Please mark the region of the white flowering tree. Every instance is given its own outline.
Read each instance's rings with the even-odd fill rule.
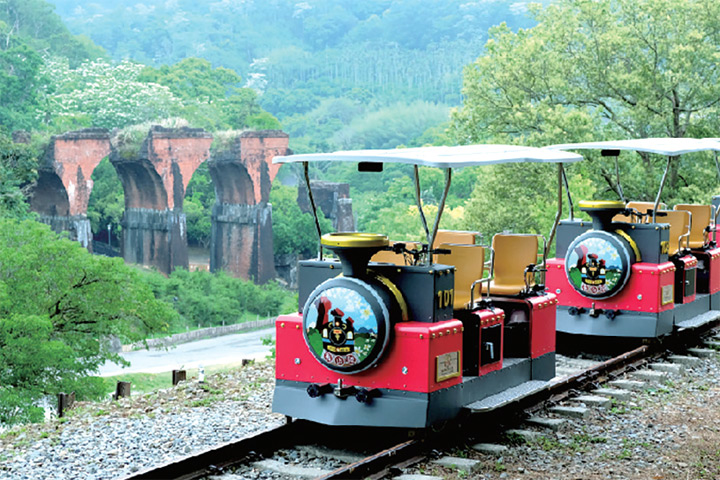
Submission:
[[[42,94],[43,100],[38,113],[44,123],[61,127],[88,126],[110,128],[121,128],[130,125],[177,115],[183,107],[181,100],[174,96],[169,88],[158,84],[138,81],[138,77],[144,66],[130,61],[114,64],[101,60],[85,62],[75,69],[70,68],[66,58],[48,58],[41,70],[46,82]]]

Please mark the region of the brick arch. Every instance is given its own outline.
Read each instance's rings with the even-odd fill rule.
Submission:
[[[111,161],[121,179],[125,197],[125,210],[123,218],[122,254],[127,262],[153,266],[163,273],[169,273],[176,267],[188,268],[188,254],[185,219],[182,208],[185,191],[192,175],[202,162],[209,157],[212,135],[202,129],[190,128],[167,128],[153,125],[136,155],[127,156],[112,152]]]
[[[31,195],[30,205],[32,210],[40,214],[40,220],[50,225],[55,232],[67,231],[72,239],[79,241],[85,248],[92,249],[90,223],[87,217],[88,202],[93,186],[92,175],[99,162],[110,153],[111,148],[108,131],[104,129],[92,128],[68,132],[62,135],[52,137],[39,164],[38,171],[38,180]]]
[[[208,164],[209,170],[215,190],[217,202],[221,204],[234,204],[251,205],[257,203],[254,194],[254,184],[250,174],[246,166],[239,163],[210,161]]]
[[[126,209],[137,208],[142,208],[158,210],[164,210],[168,208],[168,195],[160,176],[149,161],[142,159],[138,159],[138,161],[130,162],[113,161],[114,166],[123,186]]]

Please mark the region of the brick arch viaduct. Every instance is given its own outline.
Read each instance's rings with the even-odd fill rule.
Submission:
[[[216,203],[212,211],[211,271],[224,270],[236,276],[263,283],[274,277],[272,234],[272,209],[269,203],[270,186],[280,167],[271,163],[273,156],[290,154],[287,133],[277,130],[238,132],[228,148],[211,152],[212,135],[202,129],[184,128],[167,128],[153,126],[136,154],[128,156],[117,151],[111,144],[109,132],[103,129],[87,129],[70,132],[52,138],[40,163],[37,182],[31,198],[31,208],[56,231],[65,231],[87,248],[91,248],[92,235],[87,214],[88,203],[93,185],[91,174],[103,158],[109,157],[121,180],[125,195],[125,210],[123,218],[122,255],[126,261],[155,267],[166,274],[178,267],[188,268],[188,252],[184,213],[182,208],[185,191],[192,175],[202,162],[207,161],[216,194]]]

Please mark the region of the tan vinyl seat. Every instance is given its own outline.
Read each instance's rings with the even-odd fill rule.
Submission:
[[[400,254],[389,250],[383,250],[374,254],[370,259],[372,262],[387,263],[394,265],[402,266],[407,265],[404,254]],[[402,242],[390,241],[389,243],[390,247],[396,243],[405,243],[408,250],[418,250],[420,247],[420,243],[416,242]]]
[[[710,205],[696,204],[678,204],[673,209],[677,211],[687,211],[691,213],[691,224],[689,240],[689,247],[693,249],[701,249],[706,245],[708,228],[710,224],[712,216],[712,208]]]
[[[646,213],[654,208],[654,202],[641,202],[631,201],[626,204],[626,208],[632,208],[642,213]],[[643,223],[643,217],[638,217],[635,215],[628,216],[622,215],[617,215],[613,217],[613,221],[633,223]],[[663,210],[667,208],[665,203],[661,203],[657,206],[659,210]]]
[[[453,306],[454,310],[466,309],[471,300],[471,289],[473,282],[482,278],[484,273],[485,249],[482,245],[442,243],[437,248],[450,250],[450,254],[440,254],[436,255],[436,263],[455,266],[455,280]],[[480,299],[480,285],[475,285],[474,299]]]
[[[657,212],[664,215],[656,217],[657,223],[666,223],[670,225],[669,244],[668,254],[671,256],[678,253],[684,240],[686,244],[686,240],[689,235],[691,222],[691,213],[685,210],[665,210]]]
[[[493,279],[490,283],[489,288],[490,295],[519,295],[526,287],[526,268],[530,265],[535,265],[538,261],[538,235],[495,234],[492,241],[492,247],[494,251]]]
[[[453,244],[474,245],[479,234],[478,232],[468,231],[442,230],[438,230],[437,234],[433,242],[433,249],[439,248],[438,246],[444,243]]]

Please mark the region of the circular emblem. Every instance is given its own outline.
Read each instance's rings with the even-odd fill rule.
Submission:
[[[565,265],[567,277],[571,285],[581,294],[589,298],[600,299],[611,297],[621,291],[630,276],[631,266],[635,259],[633,250],[627,245],[625,240],[608,232],[598,231],[591,231],[583,234],[572,242],[565,257]]]
[[[305,339],[311,353],[328,368],[345,373],[355,373],[370,367],[377,361],[387,345],[390,327],[389,311],[384,301],[373,286],[360,279],[344,277],[329,280],[317,287],[308,298],[303,310],[303,322]]]

